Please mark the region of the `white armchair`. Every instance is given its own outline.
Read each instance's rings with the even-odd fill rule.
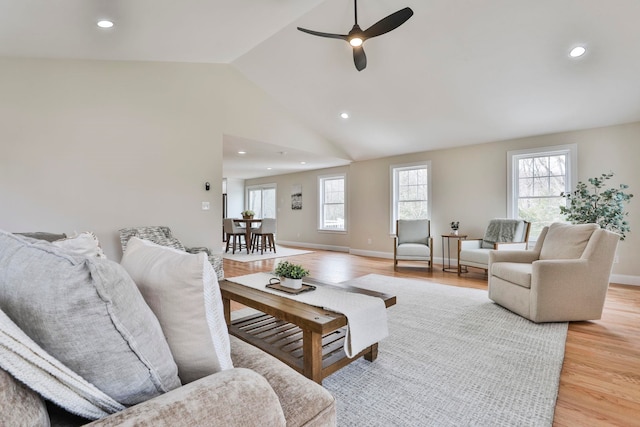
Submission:
[[[490,250],[522,250],[527,249],[530,227],[531,223],[520,219],[492,219],[489,224],[482,239],[458,239],[458,275],[468,271],[467,267],[473,267],[488,270],[489,254]]]
[[[427,261],[429,270],[431,270],[433,265],[433,239],[430,233],[430,220],[396,220],[396,235],[394,239],[394,270],[397,270],[398,260],[411,261]]]
[[[601,317],[619,237],[616,233],[600,229],[597,224],[572,225],[556,223],[544,228],[533,250],[521,251],[492,251],[489,256],[489,298],[498,304],[536,323],[549,322],[595,320]]]

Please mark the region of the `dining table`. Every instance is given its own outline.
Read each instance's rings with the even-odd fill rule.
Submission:
[[[233,220],[236,225],[245,224],[245,240],[247,248],[247,254],[251,253],[250,252],[251,244],[251,224],[256,223],[261,223],[263,219],[257,218],[234,218]]]

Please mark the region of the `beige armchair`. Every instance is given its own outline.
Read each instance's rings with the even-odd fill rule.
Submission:
[[[609,231],[600,229],[597,224],[572,225],[556,223],[544,228],[533,250],[521,251],[492,251],[489,256],[489,298],[498,304],[536,323],[549,322],[594,320],[600,319],[608,287],[619,235]]]
[[[429,270],[431,270],[433,265],[433,239],[430,233],[430,220],[396,220],[396,235],[394,239],[394,270],[397,270],[398,261],[427,261]]]
[[[487,272],[489,261],[489,252],[492,250],[522,250],[527,249],[530,227],[531,223],[520,219],[492,219],[489,224],[482,239],[458,239],[458,275],[468,272],[468,267],[482,268]]]

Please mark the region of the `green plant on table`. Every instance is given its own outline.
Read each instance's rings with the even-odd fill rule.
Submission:
[[[574,224],[594,223],[599,224],[601,228],[615,232],[621,235],[621,240],[625,240],[626,232],[630,231],[629,223],[624,219],[628,214],[625,210],[625,206],[634,195],[623,192],[629,187],[625,184],[621,184],[617,187],[605,188],[605,181],[614,177],[612,172],[601,176],[588,179],[590,186],[583,182],[578,182],[576,190],[570,193],[561,192],[561,196],[568,200],[568,206],[560,206],[560,210],[567,220]]]
[[[274,274],[280,277],[295,279],[301,279],[306,276],[309,275],[309,271],[304,268],[300,265],[291,263],[287,261],[280,261],[274,270]]]
[[[255,214],[256,213],[252,210],[247,209],[247,210],[242,211],[241,214],[244,217],[250,216],[254,216]]]

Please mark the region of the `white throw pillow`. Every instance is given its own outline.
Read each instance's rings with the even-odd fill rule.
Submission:
[[[173,355],[178,368],[178,375],[183,383],[187,383],[219,371],[232,368],[229,339],[217,277],[205,253],[191,254],[156,244],[133,236],[129,241],[121,263],[136,283],[147,303],[158,318]]]
[[[90,232],[83,232],[74,236],[52,242],[53,245],[63,249],[68,253],[72,255],[89,257],[106,258],[100,246],[97,236]]]

